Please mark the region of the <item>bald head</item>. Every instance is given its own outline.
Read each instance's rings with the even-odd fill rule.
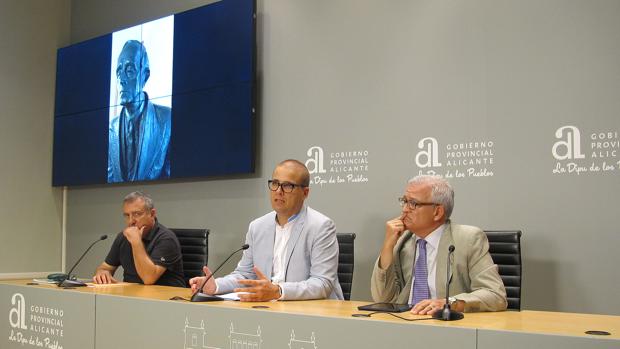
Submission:
[[[292,170],[298,174],[298,181],[297,183],[307,187],[310,183],[310,175],[308,170],[306,166],[301,162],[297,160],[293,159],[288,159],[277,164],[276,168],[280,167],[284,167],[288,168]]]

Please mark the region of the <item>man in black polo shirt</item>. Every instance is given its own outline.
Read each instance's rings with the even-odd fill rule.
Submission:
[[[122,232],[117,235],[105,260],[97,269],[93,281],[99,284],[114,283],[118,281],[112,276],[120,264],[124,270],[123,280],[127,282],[185,287],[180,245],[175,234],[157,221],[155,208],[152,199],[146,194],[139,192],[132,192],[123,199],[123,213],[127,226]]]

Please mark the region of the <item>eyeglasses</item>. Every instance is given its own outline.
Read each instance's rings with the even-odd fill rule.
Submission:
[[[419,207],[422,206],[436,206],[441,204],[424,202],[419,202],[413,199],[409,200],[405,197],[401,197],[397,199],[399,202],[401,207],[405,207],[407,204],[409,209],[414,210]]]
[[[146,211],[134,211],[136,212],[132,212],[129,214],[123,214],[125,220],[134,219],[138,219],[145,215]]]
[[[277,191],[281,187],[283,192],[288,193],[292,192],[296,187],[302,188],[307,187],[306,185],[294,184],[295,183],[286,182],[282,182],[282,183],[277,180],[268,180],[268,188],[272,191]]]

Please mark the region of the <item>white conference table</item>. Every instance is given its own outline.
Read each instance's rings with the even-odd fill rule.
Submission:
[[[6,335],[0,342],[0,348],[115,348],[253,348],[369,348],[419,345],[428,348],[517,348],[620,348],[620,316],[534,311],[483,313],[468,313],[463,320],[447,322],[437,320],[405,321],[386,314],[375,314],[371,317],[353,317],[352,314],[369,313],[356,310],[358,306],[370,302],[325,300],[248,303],[231,301],[202,303],[168,300],[174,296],[190,297],[190,289],[132,284],[61,289],[51,285],[28,285],[32,280],[0,281],[0,295],[5,313],[0,329]],[[610,335],[601,336],[585,334],[587,330],[607,331]],[[419,319],[428,317],[403,313],[399,314],[409,319]]]

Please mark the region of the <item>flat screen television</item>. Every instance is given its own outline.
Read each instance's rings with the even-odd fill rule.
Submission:
[[[211,4],[148,22],[59,49],[57,55],[57,68],[54,129],[52,184],[58,186],[135,182],[184,178],[221,176],[253,173],[255,166],[255,65],[256,49],[255,30],[255,0],[222,0]]]

